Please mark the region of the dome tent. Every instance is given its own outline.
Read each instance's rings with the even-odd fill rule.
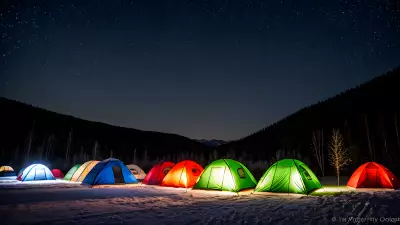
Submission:
[[[175,187],[193,187],[193,185],[197,182],[198,178],[203,170],[203,169],[200,165],[193,161],[189,160],[185,160],[176,164],[166,175],[163,180],[161,184],[161,186]]]
[[[48,180],[55,180],[55,179],[50,170],[45,166],[41,164],[33,164],[29,166],[28,166],[17,179],[21,181],[29,181]]]
[[[73,176],[77,170],[78,170],[81,165],[82,164],[78,164],[76,165],[70,169],[67,173],[64,178],[64,180],[70,181]]]
[[[220,159],[213,162],[206,167],[202,173],[198,181],[194,186],[193,189],[207,189],[225,191],[239,192],[241,190],[255,187],[257,182],[251,173],[244,165],[237,161],[230,159]]]
[[[123,183],[127,184],[138,183],[128,168],[124,165],[122,161],[113,158],[109,158],[100,162],[95,165],[82,182],[82,184],[96,185],[107,184],[123,184]]]
[[[175,164],[171,162],[165,161],[167,162],[161,162],[157,164],[148,172],[146,176],[142,182],[143,184],[152,185],[160,185],[165,176],[172,168]]]
[[[385,188],[392,189],[399,188],[399,182],[395,175],[389,170],[382,165],[378,163],[374,162],[368,162],[359,167],[355,171],[350,178],[347,184],[348,187],[357,188]]]
[[[10,166],[1,166],[0,169],[0,177],[5,177],[16,176],[16,174],[12,167]]]
[[[97,161],[91,160],[93,161],[88,161],[81,165],[76,171],[71,178],[70,181],[77,182],[82,182],[83,180],[94,166],[100,162],[101,161]]]
[[[310,169],[302,162],[298,160],[294,159],[283,159],[273,164],[265,173],[260,180],[255,189],[255,192],[274,192],[287,193],[308,194],[317,189],[321,188],[321,185],[318,179]]]
[[[57,169],[52,169],[51,172],[56,179],[63,179],[64,177],[64,175],[61,170]]]
[[[143,180],[146,176],[146,174],[139,166],[132,164],[126,166],[128,167],[128,168],[136,179],[139,180]]]

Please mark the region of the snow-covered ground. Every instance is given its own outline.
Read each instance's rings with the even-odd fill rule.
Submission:
[[[369,190],[360,192],[354,191],[336,196],[307,196],[280,194],[253,194],[249,191],[239,194],[225,192],[201,191],[179,188],[170,188],[141,185],[103,186],[92,188],[74,183],[60,181],[48,182],[23,184],[19,182],[5,184],[1,182],[0,187],[0,210],[1,224],[80,224],[196,224],[349,224],[382,224],[382,219],[393,218],[388,224],[399,224],[400,222],[395,223],[394,218],[400,218],[400,191],[383,191]],[[341,191],[347,188],[343,187]]]

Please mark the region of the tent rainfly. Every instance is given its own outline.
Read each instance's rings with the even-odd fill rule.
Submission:
[[[100,162],[95,165],[82,182],[82,184],[96,185],[109,184],[129,184],[138,183],[128,168],[124,164],[121,160],[110,158]]]
[[[53,169],[52,171],[51,169],[51,172],[56,179],[63,179],[64,177],[64,175],[61,170],[57,169]]]
[[[245,189],[254,188],[257,182],[251,173],[244,165],[237,161],[230,159],[220,159],[213,162],[207,166],[201,175],[198,181],[194,186],[193,189],[206,189],[224,191],[238,192]]]
[[[203,170],[203,169],[200,165],[193,161],[189,160],[185,160],[176,164],[167,174],[164,178],[161,184],[161,186],[175,187],[193,187],[193,185],[197,182],[198,178]]]
[[[317,189],[321,188],[321,185],[318,179],[315,175],[309,168],[307,165],[300,161],[295,159],[283,159],[273,164],[265,173],[260,180],[255,189],[255,192],[274,192],[287,193],[308,194]]]
[[[400,187],[399,181],[393,173],[382,165],[378,163],[374,162],[367,162],[359,167],[352,175],[349,180],[347,184],[348,187],[357,188],[378,188],[391,189],[395,189]]]
[[[175,164],[171,162],[165,161],[167,162],[161,162],[157,164],[148,172],[146,176],[142,182],[143,184],[152,185],[160,185],[166,174],[168,174],[168,173]]]
[[[79,167],[73,175],[70,181],[77,182],[82,182],[86,176],[95,165],[99,163],[99,161],[87,161]]]
[[[55,179],[50,170],[45,166],[41,164],[33,164],[29,166],[28,166],[17,179],[21,181],[30,181],[49,180],[55,180]]]
[[[64,180],[70,181],[73,176],[77,170],[78,170],[81,165],[82,164],[78,164],[76,165],[70,169],[67,173],[64,178]]]
[[[146,173],[138,166],[133,164],[131,164],[127,165],[128,168],[136,179],[138,180],[142,180],[146,177]]]

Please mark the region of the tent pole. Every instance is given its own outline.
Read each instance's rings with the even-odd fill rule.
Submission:
[[[221,192],[223,188],[224,179],[226,170],[226,166],[224,169],[223,177],[221,185]]]
[[[277,161],[275,167],[275,169],[271,184],[269,192],[270,191],[271,191],[273,184],[273,182],[275,177],[276,171],[278,168],[279,161]],[[273,167],[273,166],[274,165],[270,166]]]
[[[287,194],[289,195],[289,190],[290,192],[289,188],[290,190],[291,175],[291,172],[292,164],[290,167],[289,177],[288,190]],[[294,162],[293,160],[292,163]]]
[[[307,194],[308,191],[306,186],[303,180],[303,176],[301,172],[300,174],[300,171],[294,159],[292,159],[294,164],[295,164],[296,168],[300,175],[303,186]]]
[[[183,171],[186,167],[187,161],[186,161],[181,171],[180,178],[178,184],[179,185],[181,180]],[[187,185],[188,184],[185,184],[185,188]],[[186,176],[186,178],[187,178],[187,177]],[[187,181],[187,180],[186,179],[186,181]]]

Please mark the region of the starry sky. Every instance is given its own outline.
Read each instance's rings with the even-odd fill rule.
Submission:
[[[327,1],[307,0],[90,0],[1,0],[0,5],[0,95],[61,113],[91,120],[140,129],[174,133],[194,138],[233,140],[250,134],[302,108],[364,82],[400,64],[400,0],[331,0]]]

